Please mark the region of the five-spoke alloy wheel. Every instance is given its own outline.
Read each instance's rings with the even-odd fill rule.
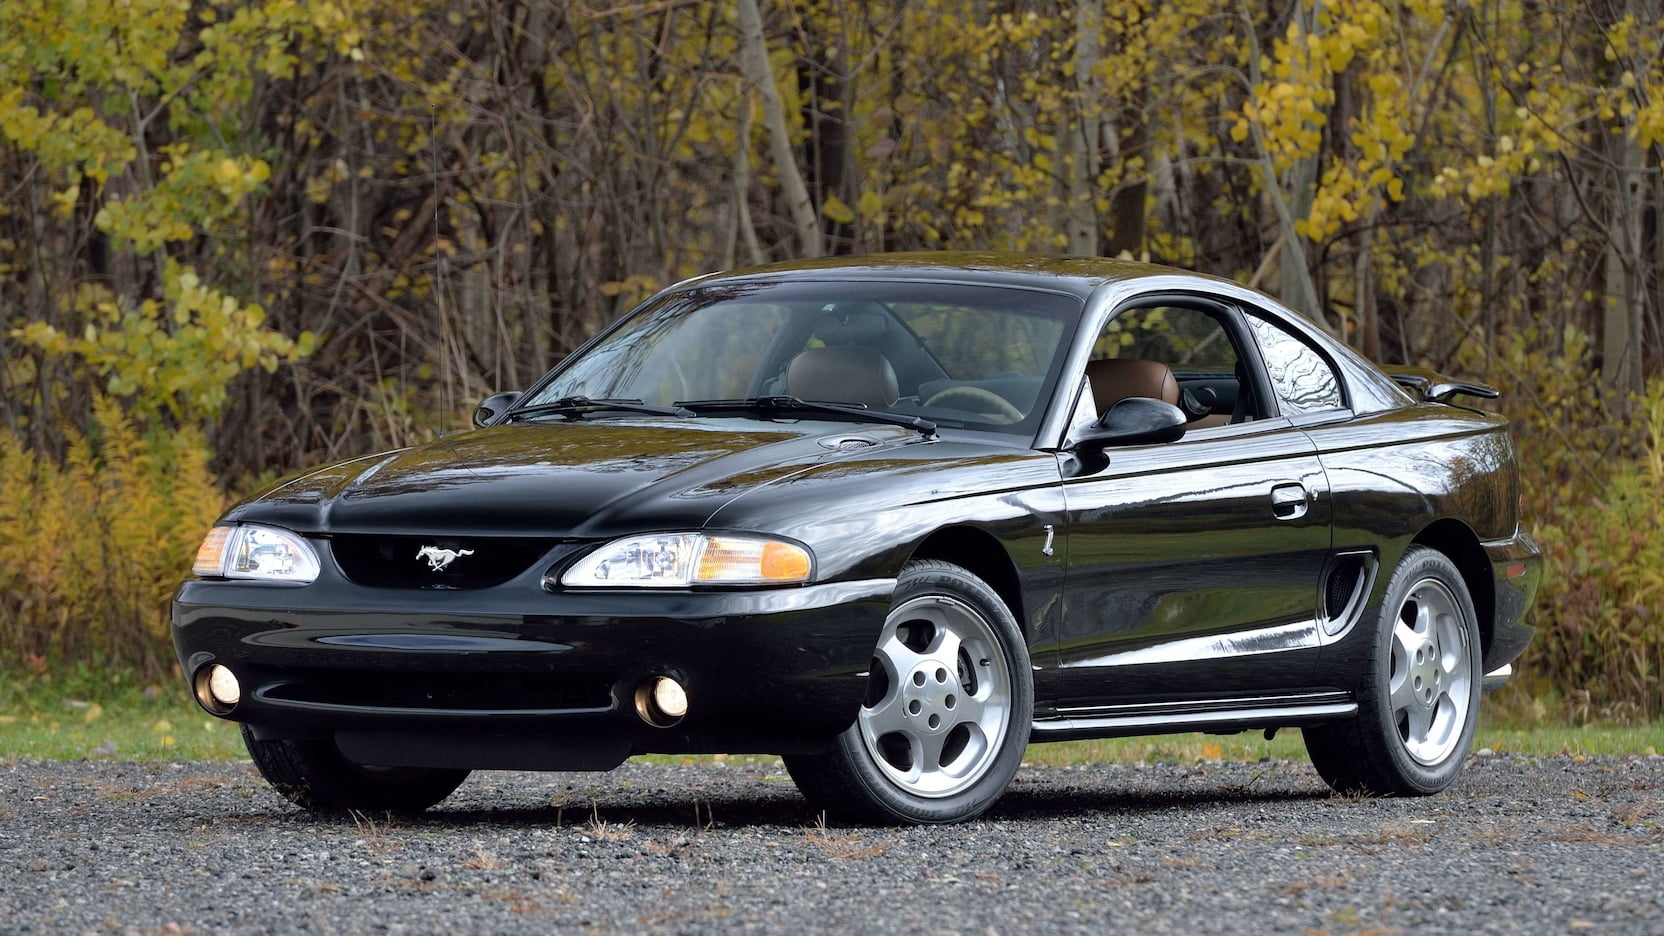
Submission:
[[[872,658],[867,695],[854,723],[827,753],[786,757],[786,766],[805,795],[835,813],[866,821],[929,823],[953,822],[975,816],[990,806],[1013,777],[1026,746],[1032,715],[1032,678],[1025,644],[1011,612],[993,589],[962,567],[928,559],[907,564]]]
[[[881,771],[898,787],[922,797],[948,797],[975,784],[992,766],[1008,728],[1012,681],[1001,646],[991,624],[965,600],[945,595],[927,595],[909,600],[891,611],[874,658],[868,699],[856,720],[867,751]]]
[[[1402,603],[1393,626],[1389,656],[1388,701],[1400,741],[1411,758],[1421,765],[1436,766],[1447,759],[1463,736],[1469,717],[1469,701],[1476,688],[1471,672],[1475,647],[1471,646],[1465,620],[1454,595],[1437,577],[1428,577],[1415,583]]]
[[[1387,795],[1426,795],[1442,791],[1454,781],[1470,748],[1480,700],[1482,650],[1474,607],[1461,575],[1450,559],[1433,549],[1410,547],[1388,584],[1358,690],[1358,714],[1348,721],[1308,727],[1303,732],[1312,761],[1327,783],[1337,791]]]

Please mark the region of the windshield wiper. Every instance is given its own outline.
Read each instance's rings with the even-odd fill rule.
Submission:
[[[560,415],[569,420],[581,419],[588,413],[610,410],[624,411],[652,415],[691,417],[695,412],[681,406],[662,406],[646,404],[640,399],[596,399],[580,395],[572,395],[549,402],[513,409],[507,415],[508,420],[523,417],[533,417],[545,415]]]
[[[937,423],[918,417],[869,409],[859,406],[821,401],[807,401],[787,394],[739,399],[682,401],[679,405],[698,414],[727,411],[754,412],[762,414],[809,413],[835,414],[861,420],[901,426],[914,429],[926,436],[934,434]]]

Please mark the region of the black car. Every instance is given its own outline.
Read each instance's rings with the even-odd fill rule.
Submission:
[[[1233,732],[1299,726],[1318,772],[1337,790],[1404,795],[1436,793],[1455,780],[1471,744],[1482,689],[1505,678],[1533,632],[1522,620],[1540,578],[1540,551],[1519,523],[1516,456],[1503,419],[1462,404],[1495,392],[1424,371],[1384,372],[1262,294],[1221,279],[1115,260],[931,253],[801,262],[701,277],[659,293],[577,351],[529,390],[486,399],[470,433],[332,465],[273,485],[231,508],[209,535],[172,609],[176,647],[197,699],[209,713],[239,722],[255,765],[289,800],[313,808],[422,809],[446,797],[473,768],[608,770],[635,753],[777,752],[806,797],[839,815],[880,822],[946,822],[977,816],[1002,793],[1030,742],[1185,731]]]

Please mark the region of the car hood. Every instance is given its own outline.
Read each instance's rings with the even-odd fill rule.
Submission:
[[[277,484],[239,503],[225,519],[268,523],[303,532],[339,532],[479,535],[548,535],[587,538],[648,529],[698,529],[725,504],[746,491],[827,462],[923,441],[917,432],[892,426],[841,426],[817,421],[783,422],[702,418],[695,420],[594,420],[510,425],[474,431],[403,450],[341,462]]]

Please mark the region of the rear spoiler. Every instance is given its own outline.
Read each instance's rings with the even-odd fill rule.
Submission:
[[[1426,368],[1407,365],[1390,365],[1381,367],[1383,371],[1396,382],[1423,401],[1448,404],[1457,396],[1467,396],[1486,399],[1497,399],[1500,395],[1500,391],[1489,385],[1477,382],[1456,380]]]

